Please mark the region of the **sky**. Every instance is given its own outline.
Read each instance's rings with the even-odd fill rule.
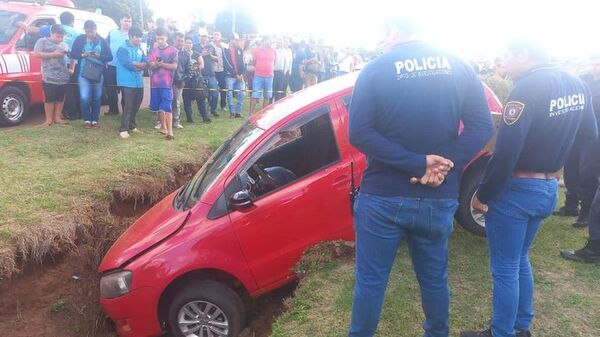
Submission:
[[[466,58],[492,57],[501,55],[507,42],[514,38],[524,37],[537,40],[546,46],[553,56],[560,58],[584,58],[600,52],[600,17],[600,1],[592,0],[478,0],[415,0],[409,1],[393,0],[234,0],[240,5],[249,9],[256,20],[260,34],[290,34],[305,38],[324,39],[326,43],[340,48],[348,46],[355,47],[373,48],[383,35],[381,22],[390,15],[406,15],[420,23],[424,32],[423,37]],[[156,17],[175,17],[187,29],[194,15],[208,22],[214,21],[214,16],[227,4],[226,0],[147,0]]]

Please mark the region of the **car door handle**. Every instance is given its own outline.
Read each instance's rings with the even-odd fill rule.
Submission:
[[[350,176],[348,175],[343,175],[334,179],[333,185],[335,189],[341,190],[346,189],[350,187]]]

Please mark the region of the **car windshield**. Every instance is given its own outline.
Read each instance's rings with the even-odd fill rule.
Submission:
[[[186,186],[180,191],[175,200],[175,207],[179,209],[190,209],[214,183],[227,166],[231,162],[246,150],[264,131],[253,124],[246,122],[241,128],[214,153]]]
[[[7,44],[12,38],[18,29],[17,23],[25,20],[26,16],[23,14],[15,12],[3,10],[0,10],[0,44]]]

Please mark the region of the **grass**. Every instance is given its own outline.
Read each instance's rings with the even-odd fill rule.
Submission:
[[[559,249],[578,249],[585,243],[587,231],[576,230],[570,226],[572,219],[552,217],[545,221],[532,248],[531,258],[536,277],[536,319],[532,330],[536,336],[553,337],[583,337],[600,336],[600,266],[569,262],[559,256]],[[353,261],[340,260],[335,263],[329,263],[310,272],[292,298],[287,303],[290,309],[277,320],[273,327],[273,337],[296,337],[309,336],[338,337],[347,336],[352,306],[354,279]],[[450,324],[452,336],[457,336],[463,329],[482,329],[486,327],[491,316],[491,282],[486,241],[482,238],[476,237],[458,227],[450,240],[450,262],[449,271],[452,295]],[[423,316],[421,309],[419,288],[414,275],[406,247],[398,252],[391,275],[377,336],[421,337]]]
[[[228,117],[213,118],[213,124],[184,124],[184,130],[175,130],[175,141],[167,141],[153,129],[154,117],[148,110],[138,112],[138,125],[145,133],[141,135],[134,134],[128,139],[121,139],[118,135],[120,116],[101,116],[102,129],[85,130],[78,121],[66,126],[38,127],[26,127],[9,130],[0,130],[0,208],[0,247],[6,248],[18,244],[27,245],[28,235],[48,231],[46,239],[51,240],[65,232],[74,232],[73,228],[68,227],[66,218],[90,205],[102,205],[107,208],[115,190],[131,181],[151,181],[164,179],[165,175],[173,174],[173,168],[185,164],[199,164],[206,158],[206,154],[220,145],[243,122],[239,119],[232,119]]]

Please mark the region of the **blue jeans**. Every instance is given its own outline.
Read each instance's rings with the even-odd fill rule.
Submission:
[[[80,103],[81,107],[82,115],[84,122],[98,122],[100,113],[102,95],[103,85],[103,76],[99,83],[93,83],[88,80],[84,78],[80,75],[78,78],[78,83],[80,94]]]
[[[245,94],[245,82],[236,78],[226,77],[227,99],[228,106],[230,114],[235,115],[241,115],[242,111]],[[237,102],[234,110],[233,98],[234,94],[235,89],[235,95],[237,99]]]
[[[216,112],[219,100],[219,87],[218,82],[215,76],[209,76],[211,77],[207,77],[208,81],[209,92],[208,97],[209,95],[209,100],[210,112],[214,114]]]
[[[558,188],[556,179],[532,179],[510,178],[503,190],[489,203],[489,210],[486,216],[486,226],[490,255],[491,269],[493,281],[493,307],[492,332],[494,337],[515,337],[516,331],[529,331],[534,315],[533,303],[534,281],[531,265],[529,259],[529,250],[543,219],[551,215],[556,205],[558,197],[557,193]]]
[[[390,272],[401,241],[406,240],[412,259],[414,269],[421,288],[422,305],[426,319],[424,326],[424,337],[448,337],[449,333],[448,317],[450,296],[447,271],[448,259],[448,239],[453,229],[453,218],[459,202],[455,199],[427,199],[396,197],[383,197],[360,193],[355,204],[354,215],[354,223],[356,234],[356,281],[352,314],[352,320],[349,333],[349,337],[370,337],[374,335],[379,321]]]

